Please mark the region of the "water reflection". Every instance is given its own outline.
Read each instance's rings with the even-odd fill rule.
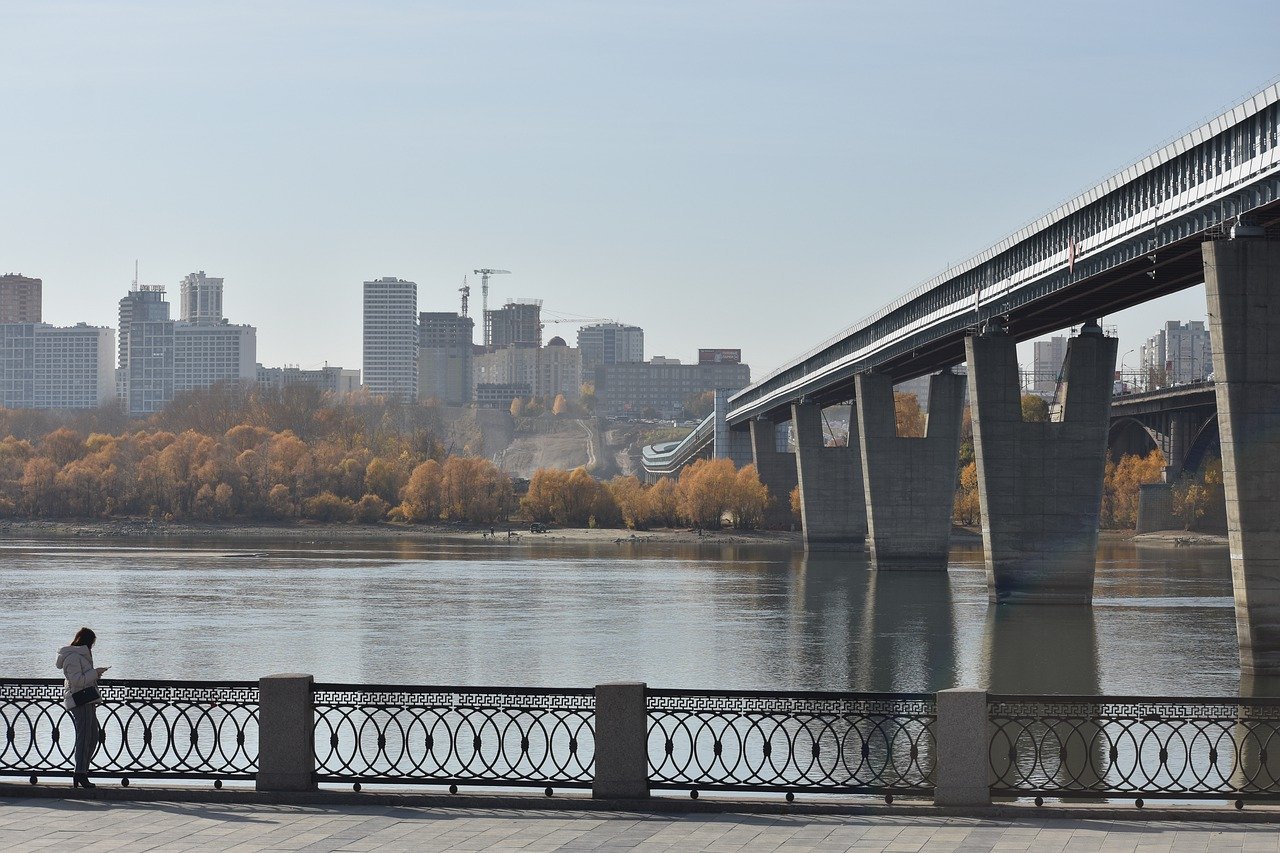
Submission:
[[[350,546],[260,541],[236,543],[8,543],[0,547],[0,637],[0,672],[16,676],[53,676],[51,654],[84,622],[99,629],[101,657],[118,677],[240,679],[281,671],[308,671],[325,680],[415,684],[584,686],[623,678],[666,687],[888,691],[929,691],[959,685],[989,685],[994,692],[1230,695],[1240,688],[1227,555],[1224,550],[1142,549],[1107,543],[1100,549],[1094,608],[989,607],[980,549],[956,547],[948,572],[873,572],[864,552],[805,555],[788,549],[736,544],[667,545],[624,541],[592,544],[361,543]]]
[[[988,667],[984,681],[992,693],[1068,694],[1094,695],[1100,692],[1099,663],[1095,610],[1086,606],[1060,605],[1015,606],[1011,605],[990,605],[987,610],[984,652]]]

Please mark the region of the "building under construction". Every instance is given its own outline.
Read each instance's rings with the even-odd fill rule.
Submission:
[[[542,300],[538,299],[509,300],[501,309],[487,310],[484,313],[486,348],[491,351],[512,347],[540,347],[542,343],[542,327],[541,316]]]

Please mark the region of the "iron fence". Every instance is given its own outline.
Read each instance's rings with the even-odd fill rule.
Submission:
[[[928,795],[933,790],[935,765],[933,731],[937,711],[933,694],[895,694],[789,693],[738,691],[649,690],[647,701],[650,786],[655,789],[853,793]]]
[[[100,685],[101,702],[96,711],[100,727],[98,747],[91,762],[91,773],[124,778],[187,778],[225,780],[252,780],[257,772],[258,744],[258,688],[256,682],[209,682],[138,680],[115,680]],[[0,745],[0,776],[68,776],[73,773],[75,732],[71,714],[63,706],[63,682],[55,679],[0,679],[0,720],[5,738]]]
[[[991,696],[988,703],[991,732],[990,750],[992,794],[1013,796],[1255,799],[1280,797],[1280,699],[1040,696]]]
[[[316,684],[314,689],[316,769],[318,782],[365,782],[532,787],[590,787],[594,774],[595,738],[595,701],[592,689],[552,689],[376,686],[349,684]]]

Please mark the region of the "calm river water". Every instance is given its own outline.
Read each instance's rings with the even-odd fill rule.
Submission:
[[[979,547],[956,548],[949,573],[870,572],[864,555],[807,557],[786,548],[655,545],[525,546],[362,544],[346,547],[264,542],[184,545],[12,542],[0,546],[0,675],[53,677],[53,654],[84,623],[98,630],[97,661],[120,678],[253,679],[272,672],[310,672],[319,680],[412,684],[586,686],[609,680],[643,680],[656,687],[927,691],[958,685],[987,685],[995,692],[1232,695],[1241,689],[1226,548],[1142,548],[1105,543],[1100,550],[1094,608],[988,606]]]

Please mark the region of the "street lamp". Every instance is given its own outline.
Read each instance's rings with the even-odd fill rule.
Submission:
[[[1134,353],[1136,350],[1132,348],[1122,356],[1120,360],[1120,378],[1122,393],[1124,388],[1125,362],[1127,356]]]

